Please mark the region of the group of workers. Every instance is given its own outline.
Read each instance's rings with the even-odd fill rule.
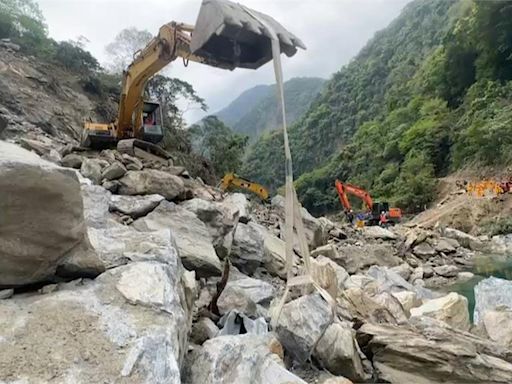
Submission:
[[[473,182],[469,182],[465,181],[461,183],[459,182],[459,186],[463,187],[466,193],[474,195],[478,197],[483,197],[489,194],[495,195],[495,196],[510,192],[512,188],[512,181],[507,181],[497,182],[493,180],[483,180],[485,181]]]

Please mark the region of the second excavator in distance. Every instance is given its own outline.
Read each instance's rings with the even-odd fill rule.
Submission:
[[[293,56],[299,48],[305,49],[304,45],[296,36],[289,32],[271,17],[248,8],[225,0],[203,0],[195,26],[174,22],[163,25],[160,29],[158,35],[151,40],[145,48],[134,54],[134,60],[123,73],[122,89],[117,118],[111,123],[86,122],[81,140],[83,146],[102,146],[116,144],[120,152],[132,153],[135,146],[166,158],[170,157],[164,150],[155,144],[163,140],[162,119],[159,103],[143,100],[144,89],[148,80],[159,71],[180,56],[187,67],[189,61],[196,62],[223,69],[245,68],[256,69],[272,59],[271,40],[272,32],[279,36],[280,50],[288,56]]]
[[[402,216],[402,212],[400,208],[390,208],[388,202],[374,202],[370,195],[366,190],[348,183],[343,183],[339,180],[335,180],[335,185],[339,198],[345,213],[351,223],[355,217],[347,194],[355,196],[362,200],[365,204],[368,210],[362,215],[364,224],[369,225],[377,225],[383,221],[383,219],[388,223],[395,224],[401,221]]]

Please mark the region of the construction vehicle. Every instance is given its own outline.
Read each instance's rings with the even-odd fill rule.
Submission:
[[[347,194],[355,196],[362,200],[365,204],[368,211],[361,215],[362,219],[361,221],[366,225],[378,225],[381,221],[381,215],[384,214],[385,218],[388,223],[395,224],[401,221],[402,213],[400,208],[390,208],[388,202],[374,202],[370,195],[366,190],[348,183],[343,183],[339,180],[335,180],[335,185],[340,201],[350,222],[354,222],[354,213]]]
[[[233,173],[227,173],[222,179],[220,186],[223,191],[226,191],[233,188],[239,188],[253,193],[259,196],[263,202],[269,200],[269,194],[267,189],[261,185],[248,180],[241,177]]]
[[[106,124],[86,122],[81,140],[84,146],[101,146],[117,144],[119,152],[134,153],[134,148],[138,147],[166,158],[170,157],[166,152],[155,144],[163,140],[162,117],[159,103],[142,100],[145,86],[152,76],[179,57],[183,58],[185,67],[191,61],[223,69],[245,68],[256,69],[272,59],[271,42],[269,29],[273,29],[279,39],[281,52],[293,57],[298,48],[306,49],[304,44],[295,36],[270,17],[250,9],[242,5],[223,0],[203,0],[195,26],[174,22],[163,25],[160,29],[158,35],[151,40],[145,48],[134,54],[134,60],[124,72],[118,114],[116,120]]]

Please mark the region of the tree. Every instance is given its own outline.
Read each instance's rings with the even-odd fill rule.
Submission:
[[[208,116],[201,121],[201,123],[190,126],[189,131],[194,150],[200,155],[210,160],[214,168],[217,177],[221,177],[228,172],[235,172],[241,168],[244,150],[248,142],[248,137],[234,133],[230,128],[223,123],[215,116]]]
[[[68,69],[85,74],[99,69],[100,67],[98,62],[89,52],[84,50],[81,42],[70,41],[64,42],[56,43],[55,58]]]
[[[45,52],[51,49],[51,40],[47,38],[47,28],[41,11],[37,3],[33,0],[2,0],[0,3],[0,38],[9,38],[21,46],[24,50],[34,54],[35,53]]]
[[[153,37],[149,31],[145,30],[139,30],[133,26],[128,28],[124,29],[117,34],[113,42],[112,42],[105,47],[105,50],[111,61],[109,68],[113,72],[121,72],[126,69],[128,65],[132,62],[135,54],[146,46]]]

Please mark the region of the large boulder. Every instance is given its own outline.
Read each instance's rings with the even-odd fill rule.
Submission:
[[[250,211],[249,202],[245,194],[241,193],[229,193],[222,202],[223,207],[233,212],[237,212],[238,220],[243,223],[248,223],[250,219]]]
[[[445,296],[440,298],[430,300],[420,306],[410,310],[411,316],[412,317],[424,316],[431,317],[444,322],[453,327],[465,331],[469,331],[470,325],[468,307],[468,302],[466,298],[454,292],[452,292]]]
[[[252,225],[252,223],[247,224],[239,223],[236,227],[230,256],[233,264],[243,272],[247,274],[251,274],[263,263],[264,249],[264,242],[259,230]]]
[[[329,326],[322,337],[318,342],[316,346],[314,355],[320,361],[322,365],[335,375],[341,375],[357,382],[361,382],[365,380],[365,375],[361,359],[359,355],[359,349],[355,337],[355,333],[348,324],[337,322]]]
[[[512,379],[511,351],[502,347],[493,342],[480,338],[459,330],[432,318],[421,317],[411,319],[409,326],[400,326],[367,323],[357,330],[357,338],[360,346],[371,359],[374,370],[375,382],[386,382],[397,384],[472,383],[476,384],[499,383],[510,383]]]
[[[481,250],[484,246],[481,240],[477,238],[459,230],[452,228],[447,227],[443,229],[442,233],[444,237],[457,240],[460,245],[466,248],[473,250]]]
[[[79,182],[75,171],[57,166],[41,159],[36,154],[0,140],[0,286],[14,286],[34,283],[52,278],[55,274],[58,266],[68,258],[95,258],[87,237]]]
[[[512,310],[512,281],[502,279],[493,277],[490,277],[479,282],[474,288],[475,298],[474,321],[477,325],[479,323],[481,318],[486,311],[493,310],[500,308],[507,308]]]
[[[118,161],[114,161],[108,166],[103,169],[101,175],[103,179],[109,180],[113,180],[121,178],[127,171],[125,167],[122,163]]]
[[[181,203],[181,206],[190,211],[195,213],[199,219],[205,223],[212,238],[215,249],[220,258],[224,258],[230,253],[233,240],[233,231],[239,219],[240,213],[236,207],[228,207],[223,203],[208,201],[199,198],[195,198]]]
[[[437,252],[431,245],[426,242],[424,242],[417,245],[413,248],[413,253],[420,258],[424,259],[428,259],[434,256],[438,253]]]
[[[163,196],[156,194],[151,195],[141,196],[134,196],[112,195],[109,204],[110,211],[117,212],[127,215],[135,219],[146,215],[157,207],[165,198]]]
[[[335,261],[347,270],[348,273],[352,274],[365,269],[373,265],[386,266],[391,267],[400,265],[402,261],[395,253],[395,249],[389,244],[364,244],[360,246],[354,245],[344,245],[339,247]]]
[[[300,210],[304,227],[306,239],[310,249],[314,249],[326,243],[328,235],[321,221],[314,217],[302,206]],[[285,239],[284,223],[284,219],[285,197],[277,195],[271,199],[271,204],[280,216],[283,225],[280,225],[281,230],[281,238]],[[294,238],[294,248],[298,249],[298,244],[299,244],[297,235],[295,233]]]
[[[18,381],[40,383],[109,383],[120,382],[181,383],[180,367],[187,349],[187,334],[190,329],[194,290],[189,277],[184,272],[179,259],[175,256],[172,262],[165,264],[153,261],[134,263],[109,270],[94,280],[59,285],[58,290],[49,294],[15,297],[0,303],[0,382],[14,382]]]
[[[499,308],[496,310],[490,310],[483,313],[481,321],[486,332],[490,339],[505,346],[512,347],[512,310],[505,308]]]
[[[333,320],[331,311],[327,302],[318,294],[314,293],[294,300],[284,305],[278,319],[276,330],[279,340],[285,349],[295,361],[302,362],[307,360],[313,352],[316,344]]]
[[[120,184],[118,191],[119,194],[124,195],[138,195],[159,194],[163,196],[168,200],[173,200],[185,193],[185,186],[183,180],[179,177],[160,170],[149,169],[138,171],[129,171],[119,180]]]
[[[137,229],[144,231],[156,231],[170,229],[183,264],[187,269],[196,271],[196,274],[201,277],[215,276],[221,274],[221,263],[214,249],[212,239],[205,224],[192,212],[178,205],[166,201],[162,201],[157,208],[146,216],[135,221],[132,225]]]
[[[80,173],[85,177],[91,180],[95,184],[100,184],[102,177],[102,170],[107,163],[105,161],[97,159],[91,159],[85,158],[82,162],[80,169]]]
[[[368,227],[364,227],[362,232],[365,237],[374,238],[372,239],[392,240],[396,240],[398,237],[394,232],[389,229],[378,226],[366,226]]]
[[[303,380],[286,370],[282,361],[283,354],[281,344],[271,335],[258,335],[247,334],[241,335],[220,336],[205,342],[201,348],[191,353],[187,360],[187,366],[183,379],[183,384],[202,384],[206,383],[213,384],[241,383],[264,384],[270,383],[277,384],[306,384]]]

